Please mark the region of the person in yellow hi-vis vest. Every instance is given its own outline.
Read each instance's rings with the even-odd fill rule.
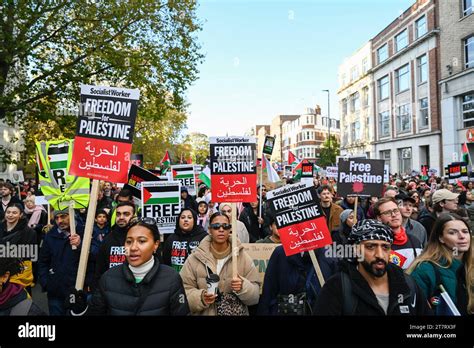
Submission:
[[[53,208],[57,210],[67,209],[71,201],[74,201],[74,208],[78,209],[88,207],[89,197],[90,180],[87,178],[73,176],[68,174],[73,152],[73,140],[67,140],[60,140],[36,143],[38,172],[39,181],[41,190],[46,199]]]

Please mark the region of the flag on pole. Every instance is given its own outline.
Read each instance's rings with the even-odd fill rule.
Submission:
[[[164,168],[164,172],[170,167],[171,163],[171,161],[168,150],[166,150],[166,152],[163,158],[160,163],[161,163],[162,167]]]
[[[466,143],[463,143],[462,148],[462,154],[461,161],[467,163],[468,165],[470,164],[470,160],[469,151]]]
[[[302,166],[304,163],[308,163],[308,160],[304,159],[300,162],[299,162],[293,170],[293,176],[294,180],[299,180],[301,178],[302,170]]]
[[[288,151],[288,164],[291,165],[298,164],[300,162],[294,154],[290,151]]]
[[[211,184],[210,175],[211,177],[210,169],[207,165],[200,174],[199,177],[199,179],[209,188],[211,188]]]
[[[262,170],[266,171],[268,179],[270,182],[275,183],[281,180],[278,174],[273,167],[270,162],[266,157],[267,156],[263,156],[263,165]]]

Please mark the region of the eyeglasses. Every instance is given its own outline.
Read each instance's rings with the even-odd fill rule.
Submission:
[[[233,227],[232,226],[231,224],[223,223],[225,224],[215,223],[214,224],[210,224],[211,229],[217,230],[221,228],[221,227],[225,230],[229,230]]]
[[[231,214],[232,212],[232,210],[221,210],[222,213],[227,214]]]
[[[392,214],[396,215],[396,214],[400,213],[400,209],[398,208],[394,208],[396,209],[389,210],[382,212],[380,212],[380,215],[389,216],[394,215]]]

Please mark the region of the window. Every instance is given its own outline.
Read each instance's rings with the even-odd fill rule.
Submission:
[[[470,127],[474,126],[474,92],[473,94],[465,95],[462,99],[462,111],[464,127]]]
[[[348,144],[348,129],[347,125],[344,126],[343,137],[343,143],[342,145],[344,146]]]
[[[474,67],[474,36],[471,36],[465,40],[465,56],[466,68],[470,68]]]
[[[406,29],[403,31],[395,37],[395,51],[398,52],[404,48],[408,45],[408,30]]]
[[[363,107],[368,107],[369,103],[369,94],[368,87],[364,87],[362,90],[362,99],[363,97],[362,103]]]
[[[411,148],[400,148],[402,149],[398,149],[399,169],[398,173],[411,173],[412,169],[412,165],[411,161],[412,157],[412,153]]]
[[[390,166],[391,152],[391,150],[383,150],[385,151],[380,151],[380,159],[382,159],[386,162],[383,164]]]
[[[351,97],[351,112],[358,111],[360,108],[360,96],[358,92],[355,92]]]
[[[351,72],[351,81],[354,81],[359,77],[358,68],[359,67],[356,66],[352,67]]]
[[[380,113],[379,116],[380,127],[379,132],[381,137],[389,136],[390,134],[390,121],[389,112],[387,111]]]
[[[428,113],[428,98],[423,98],[419,100],[419,108],[420,112],[419,125],[420,129],[425,128],[427,128],[429,124]]]
[[[427,58],[426,54],[416,59],[418,60],[417,61],[418,77],[418,83],[420,84],[426,82],[428,77],[427,62]]]
[[[343,99],[342,102],[342,113],[343,117],[345,115],[347,115],[347,99]]]
[[[380,48],[377,50],[377,54],[378,62],[379,64],[384,61],[388,58],[388,47],[386,43],[385,45]]]
[[[355,124],[355,140],[360,140],[361,138],[360,126],[360,122],[358,121],[356,121]]]
[[[468,16],[468,15],[472,14],[472,13],[474,9],[473,4],[473,0],[463,0],[463,14],[464,16]]]
[[[365,75],[367,73],[368,69],[368,59],[367,57],[362,60],[362,74]]]
[[[365,140],[368,141],[370,140],[369,133],[370,120],[369,117],[366,117],[365,120]]]
[[[395,74],[396,84],[396,93],[398,93],[406,90],[409,89],[409,66],[407,63],[406,65],[397,70],[396,70]]]
[[[354,142],[356,139],[356,133],[355,122],[353,123],[351,123],[351,142]]]
[[[344,86],[346,83],[346,75],[345,73],[341,75],[341,86]]]
[[[409,104],[406,104],[399,107],[398,106],[397,121],[397,131],[398,133],[402,133],[407,132],[411,130],[410,113],[409,108]]]
[[[418,19],[415,23],[415,34],[416,40],[427,33],[427,27],[426,16],[422,16],[422,17]]]
[[[383,100],[389,97],[389,79],[388,75],[378,80],[378,90],[379,100]]]

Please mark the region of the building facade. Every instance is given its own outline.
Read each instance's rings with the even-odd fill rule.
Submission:
[[[442,165],[441,119],[440,115],[438,82],[439,78],[439,27],[436,0],[419,0],[372,39],[373,106],[375,119],[374,131],[375,157],[386,160],[392,173],[409,173],[413,170],[420,171],[421,165],[427,165],[441,173]]]
[[[339,83],[338,96],[341,125],[341,155],[357,155],[364,154],[369,158],[375,158],[374,135],[374,116],[372,99],[373,91],[373,84],[371,71],[372,65],[372,49],[371,40],[345,61],[339,68]]]
[[[301,159],[306,159],[314,161],[318,159],[321,147],[328,136],[329,131],[340,141],[340,124],[339,120],[331,119],[331,126],[329,130],[328,126],[328,116],[321,116],[321,110],[319,106],[315,108],[307,108],[306,113],[293,120],[288,120],[283,123],[282,128],[282,158],[285,163],[288,158],[288,152],[290,151],[296,156]]]
[[[467,143],[471,158],[474,154],[474,1],[468,0],[453,0],[451,1],[439,1],[440,53],[440,79],[439,83],[441,99],[443,152],[443,167],[455,160],[459,159],[463,143]]]
[[[279,162],[281,163],[287,159],[283,157],[282,149],[282,145],[283,123],[287,121],[292,121],[298,118],[300,115],[278,115],[274,117],[270,126],[270,134],[275,136],[275,140],[274,149],[271,157],[272,161]]]

